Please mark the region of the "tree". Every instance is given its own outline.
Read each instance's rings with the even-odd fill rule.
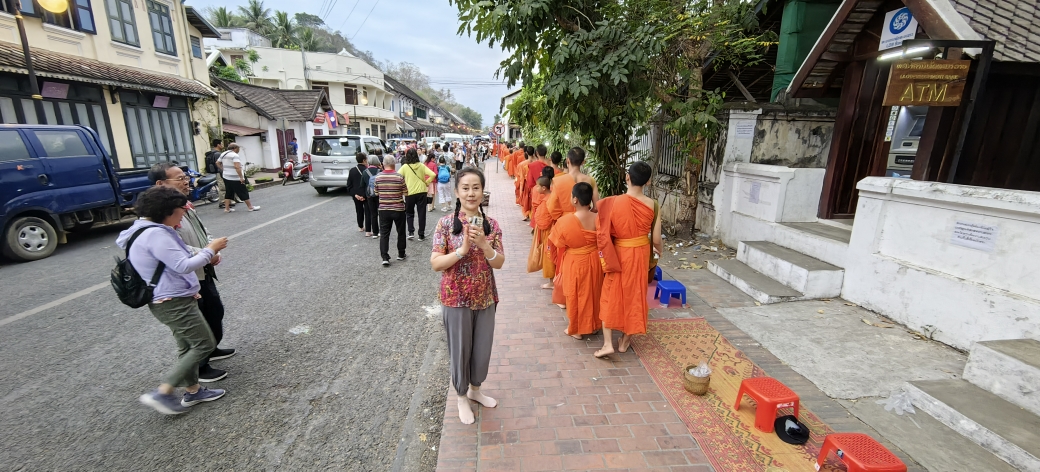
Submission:
[[[240,26],[241,19],[224,7],[215,8],[210,7],[205,10],[205,12],[208,18],[216,27],[228,28]]]
[[[298,41],[299,47],[305,51],[317,51],[321,47],[321,43],[315,35],[314,29],[310,27],[299,28]]]
[[[460,118],[464,119],[471,128],[480,129],[482,128],[482,115],[469,107],[463,105],[459,105],[456,113]]]
[[[316,28],[325,26],[324,22],[319,16],[303,12],[295,12],[294,18],[297,24],[302,27],[307,27]]]
[[[249,0],[246,7],[238,6],[238,15],[241,19],[243,26],[259,34],[266,36],[271,30],[272,24],[270,16],[270,8],[265,8],[263,0]]]
[[[694,134],[679,137],[692,143],[704,138],[721,101],[717,93],[701,90],[700,72],[711,53],[734,62],[748,60],[747,52],[763,48],[764,39],[748,20],[753,2],[731,0],[513,0],[507,3],[475,0],[449,0],[459,8],[460,32],[474,36],[477,42],[500,46],[512,54],[501,63],[497,73],[505,77],[509,88],[522,81],[524,90],[510,108],[511,119],[526,129],[535,127],[554,136],[575,134],[593,146],[592,167],[604,196],[624,192],[624,168],[633,131],[662,109],[680,124],[671,129]]]
[[[299,48],[297,38],[299,33],[299,29],[295,21],[285,11],[276,11],[271,21],[271,25],[267,37],[272,41],[272,45],[277,48],[282,48],[295,49]]]

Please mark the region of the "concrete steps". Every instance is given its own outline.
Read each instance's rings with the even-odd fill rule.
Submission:
[[[790,249],[765,241],[743,241],[738,244],[737,259],[751,268],[803,294],[804,298],[814,299],[819,298],[831,298],[840,296],[844,273],[843,269]]]
[[[737,260],[708,261],[708,269],[749,295],[761,304],[767,304],[798,300],[840,297],[844,272],[841,268],[771,242],[761,241],[742,241],[738,243]]]
[[[1023,471],[1040,471],[1040,417],[963,379],[914,381],[907,383],[907,391],[914,406],[926,412],[937,420],[988,450],[1006,462]]]
[[[737,260],[726,260],[708,261],[708,270],[724,279],[762,304],[766,304],[805,299],[803,294],[772,279]]]
[[[1040,417],[1040,341],[1030,339],[980,341],[972,347],[963,375],[964,379]]]

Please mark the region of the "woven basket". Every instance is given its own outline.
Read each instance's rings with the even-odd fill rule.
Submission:
[[[703,395],[707,392],[710,380],[710,375],[706,377],[697,377],[690,374],[689,371],[699,366],[696,364],[692,364],[686,366],[683,370],[683,387],[689,392],[696,395]]]

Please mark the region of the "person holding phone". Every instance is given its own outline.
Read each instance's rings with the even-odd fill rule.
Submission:
[[[475,419],[469,400],[475,401],[488,408],[497,407],[497,401],[481,392],[481,385],[487,376],[493,342],[496,306],[499,300],[493,271],[502,267],[505,261],[502,231],[497,221],[486,217],[481,206],[486,179],[480,170],[465,166],[457,175],[455,185],[457,199],[454,213],[440,218],[433,236],[431,264],[434,271],[442,273],[439,296],[442,307],[442,317],[448,340],[452,384],[458,396],[459,416],[462,423],[471,425]]]
[[[217,400],[226,394],[224,390],[201,387],[199,383],[199,366],[216,348],[215,338],[196,301],[200,292],[200,283],[194,272],[210,264],[219,263],[219,251],[227,247],[227,238],[223,237],[211,241],[194,255],[175,230],[188,210],[188,199],[183,193],[170,186],[155,186],[140,194],[134,210],[140,217],[129,229],[122,231],[116,241],[119,248],[129,248],[127,256],[136,272],[150,277],[162,263],[165,267],[153,290],[153,300],[148,305],[150,311],[157,320],[170,328],[178,349],[178,361],[157,389],[140,397],[140,401],[162,413],[172,415],[186,412],[187,408],[201,402]],[[173,394],[176,387],[184,387],[186,393],[179,399]]]

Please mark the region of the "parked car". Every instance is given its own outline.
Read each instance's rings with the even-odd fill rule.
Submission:
[[[356,135],[325,135],[313,137],[311,149],[311,163],[312,169],[310,183],[319,194],[326,194],[329,188],[346,186],[350,170],[357,165],[356,155],[359,150],[368,153],[375,149],[381,149],[385,155],[393,155],[393,150],[388,147],[383,140],[377,137]]]
[[[153,185],[147,179],[148,169],[118,169],[104,149],[95,130],[81,126],[34,125],[0,125],[0,226],[3,230],[3,239],[0,243],[3,254],[11,259],[26,261],[42,259],[52,255],[58,244],[66,242],[66,232],[86,230],[97,223],[114,222],[131,213],[138,194]]]

